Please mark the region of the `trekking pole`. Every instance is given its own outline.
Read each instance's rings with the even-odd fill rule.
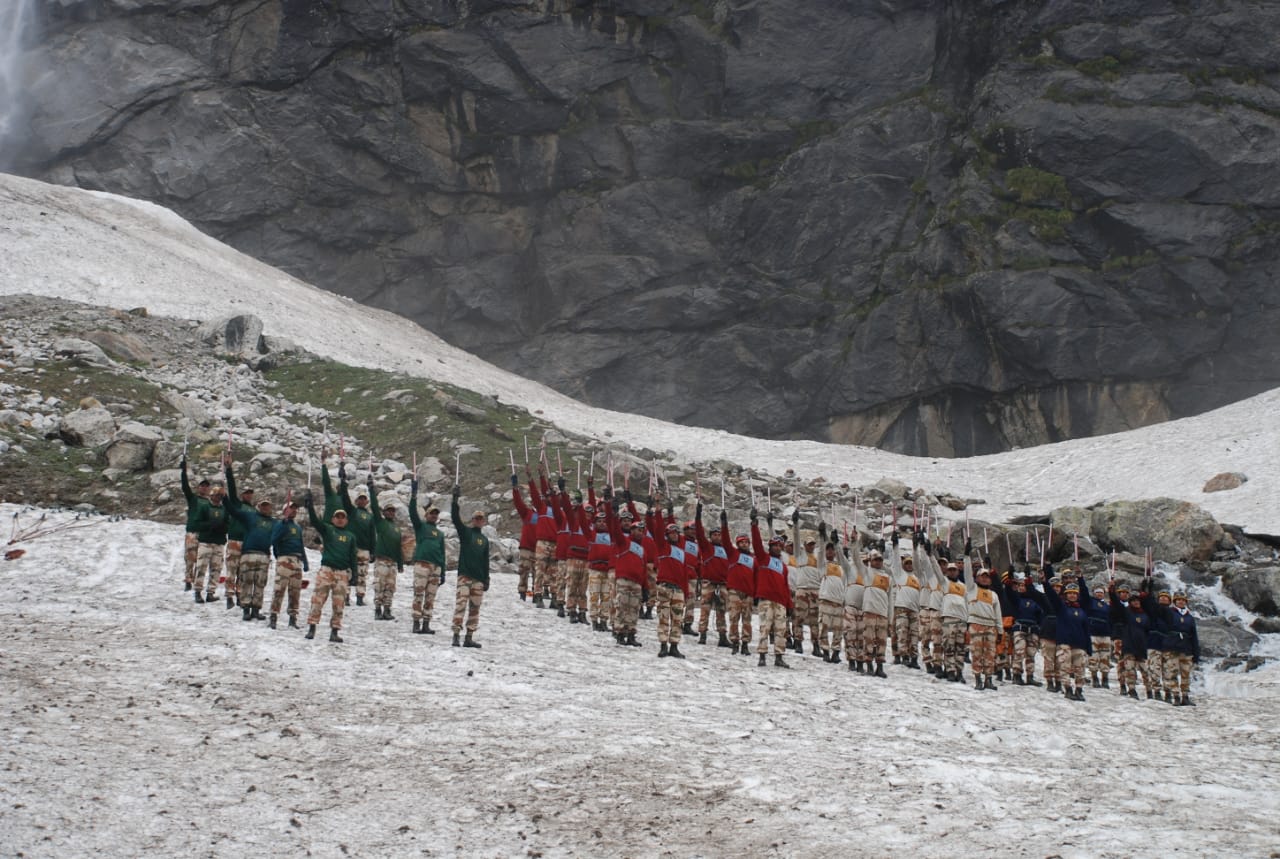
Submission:
[[[460,466],[461,452],[459,448],[456,452],[455,461],[455,480],[457,485],[461,486],[461,477]]]
[[[510,465],[513,476],[517,474],[516,465],[514,459],[513,451],[509,448],[509,453]]]
[[[19,511],[14,511],[12,518],[11,536],[9,543],[13,543],[17,532],[19,515]]]

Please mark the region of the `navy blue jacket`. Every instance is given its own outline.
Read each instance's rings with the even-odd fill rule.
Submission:
[[[1029,582],[1026,591],[1020,594],[1016,589],[1008,591],[1010,604],[1009,613],[1014,619],[1014,629],[1032,632],[1038,632],[1045,614],[1043,596]]]
[[[1053,640],[1059,644],[1065,644],[1092,654],[1091,640],[1088,631],[1088,614],[1082,605],[1071,606],[1065,603],[1061,597],[1050,587],[1045,591],[1045,596],[1056,615],[1056,636]]]
[[[1088,631],[1091,636],[1100,637],[1108,637],[1111,633],[1111,608],[1109,600],[1096,598],[1082,590],[1081,595],[1081,603],[1085,609],[1088,616]]]
[[[1191,655],[1197,662],[1200,658],[1200,649],[1195,618],[1189,611],[1184,614],[1175,607],[1163,607],[1161,611],[1161,624],[1165,651]]]
[[[1148,656],[1148,637],[1153,624],[1153,619],[1147,611],[1135,611],[1121,601],[1112,589],[1110,596],[1112,609],[1125,619],[1121,634],[1122,650],[1123,654],[1131,656],[1140,661],[1145,661]]]
[[[1152,621],[1147,640],[1149,650],[1164,652],[1164,642],[1163,627],[1165,622],[1162,616],[1163,610],[1168,607],[1159,605],[1157,598],[1151,592],[1153,584],[1149,578],[1145,584],[1141,599],[1144,611],[1150,616]]]

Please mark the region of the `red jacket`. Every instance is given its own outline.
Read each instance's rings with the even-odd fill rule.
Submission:
[[[582,505],[578,505],[569,507],[570,515],[570,528],[569,557],[581,560],[587,559],[589,555],[589,545],[594,535],[594,531],[591,518]]]
[[[700,518],[695,525],[700,554],[701,571],[704,582],[710,582],[714,584],[724,584],[727,580],[729,565],[729,552],[721,544],[712,544],[704,530]]]
[[[590,535],[588,547],[588,564],[591,569],[602,571],[606,571],[612,566],[615,552],[612,536],[608,527],[602,530],[596,530],[594,526],[590,526]]]
[[[726,583],[728,588],[752,596],[755,591],[755,557],[749,553],[740,551],[731,538],[727,528],[722,528],[721,543],[726,552],[727,557],[726,561],[727,565]]]
[[[754,598],[770,601],[781,605],[788,609],[793,607],[786,566],[779,557],[775,557],[766,553],[759,531],[758,523],[753,522],[751,527],[753,547],[757,556]]]
[[[620,521],[609,508],[607,514],[607,519],[612,543],[615,549],[614,566],[617,578],[632,581],[644,586],[647,580],[645,565],[646,561],[643,543],[631,539],[629,535],[623,533]]]
[[[538,541],[556,542],[557,536],[555,513],[550,504],[549,499],[545,499],[543,495],[549,495],[548,487],[544,486],[544,492],[540,493],[534,480],[530,480],[528,485],[532,507],[537,514],[536,531],[536,537]]]
[[[558,562],[568,559],[568,552],[571,539],[571,519],[574,515],[566,494],[562,492],[556,492],[550,496],[550,502],[555,513],[556,527],[557,531],[555,556]]]
[[[512,486],[513,505],[522,522],[522,526],[519,541],[519,549],[533,550],[536,542],[536,528],[537,514],[525,505],[518,486]]]

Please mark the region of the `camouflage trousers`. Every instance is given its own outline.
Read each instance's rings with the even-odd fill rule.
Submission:
[[[531,592],[530,585],[534,567],[534,552],[532,549],[520,548],[519,553],[518,572],[519,576],[518,585],[518,594],[524,595]]]
[[[431,620],[440,582],[440,568],[436,565],[423,561],[416,561],[414,566],[412,614],[414,620]]]
[[[996,648],[996,659],[995,659],[997,674],[1011,667],[1012,640],[1010,632],[1010,628],[1002,628],[997,637]]]
[[[843,608],[843,625],[844,647],[847,660],[851,662],[858,661],[865,661],[865,628],[864,615],[861,609],[846,604]]]
[[[374,605],[389,608],[393,603],[397,582],[398,566],[394,560],[379,557],[374,560]]]
[[[727,612],[728,588],[722,583],[715,583],[703,580],[701,584],[700,593],[700,615],[698,629],[699,634],[708,632],[711,616],[714,611],[715,627],[717,633],[726,633],[727,627]]]
[[[888,631],[888,619],[883,616],[871,613],[864,613],[863,621],[864,629],[864,660],[871,662],[883,663],[885,658],[885,648]]]
[[[682,590],[679,586],[666,583],[659,583],[656,589],[658,632],[658,639],[660,643],[678,644],[682,637],[682,627],[685,605],[685,598]]]
[[[452,632],[457,633],[462,631],[465,617],[465,627],[468,634],[474,633],[478,628],[482,602],[484,594],[484,583],[459,574],[457,581],[455,596],[455,603],[452,621]]]
[[[819,643],[822,648],[829,650],[839,650],[842,643],[844,620],[844,607],[842,603],[825,600],[819,600],[818,606],[819,620]]]
[[[652,609],[656,604],[657,570],[655,565],[650,564],[646,564],[646,586],[647,596],[644,600],[645,607]]]
[[[966,622],[957,618],[945,617],[941,618],[942,634],[943,665],[945,670],[959,674],[963,672],[965,645]]]
[[[1040,643],[1040,647],[1043,664],[1043,674],[1046,681],[1059,679],[1058,658],[1058,649],[1056,641],[1041,639]]]
[[[357,562],[356,591],[357,595],[363,597],[366,593],[366,589],[371,557],[371,552],[367,550],[357,550]]]
[[[537,540],[534,552],[533,589],[535,596],[548,595],[555,600],[557,591],[555,581],[557,573],[555,555],[555,541]]]
[[[943,661],[942,657],[941,634],[942,630],[941,621],[941,615],[939,609],[923,608],[919,612],[922,656],[926,666],[941,665]]]
[[[1087,654],[1083,649],[1072,647],[1066,644],[1057,644],[1057,667],[1059,680],[1072,682],[1075,688],[1082,688],[1084,679],[1087,660]]]
[[[1111,666],[1111,654],[1112,640],[1108,635],[1091,636],[1092,653],[1088,658],[1088,670],[1091,676],[1095,674],[1102,678],[1108,676]]]
[[[998,627],[974,623],[968,625],[971,659],[974,674],[988,676],[995,674],[996,662],[996,647],[999,632]]]
[[[299,609],[302,575],[302,558],[293,556],[285,556],[276,558],[273,592],[271,604],[271,614],[279,613],[286,593],[288,594],[288,614],[295,617]]]
[[[1035,677],[1035,656],[1040,647],[1040,640],[1037,632],[1024,629],[1015,628],[1012,633],[1013,661],[1012,670],[1028,679]]]
[[[895,656],[906,660],[918,657],[920,634],[920,619],[917,611],[902,609],[895,609],[894,614],[893,648]]]
[[[794,595],[794,604],[792,625],[794,638],[802,640],[804,635],[803,627],[807,625],[810,629],[810,638],[816,647],[820,639],[818,600],[818,591],[813,589],[802,589],[796,591]]]
[[[184,538],[184,582],[189,584],[194,581],[194,571],[197,560],[199,541],[196,533],[186,532]]]
[[[1148,657],[1147,662],[1148,672],[1151,682],[1150,688],[1157,694],[1163,690],[1165,653],[1162,651],[1152,649],[1148,651]]]
[[[241,607],[256,608],[261,609],[268,577],[270,558],[265,552],[243,553],[240,560],[239,590]]]
[[[768,652],[771,635],[775,654],[785,653],[786,646],[787,610],[783,605],[767,600],[761,600],[759,604],[759,635],[757,651],[760,655]]]
[[[1164,690],[1176,694],[1189,695],[1189,688],[1193,665],[1193,657],[1189,654],[1173,651],[1164,652],[1162,679]]]
[[[238,594],[239,590],[240,563],[242,547],[242,542],[228,540],[226,545],[225,568],[225,591],[227,596]]]
[[[1123,654],[1120,659],[1118,669],[1119,679],[1122,687],[1136,690],[1138,676],[1140,672],[1145,689],[1154,691],[1156,687],[1153,683],[1149,668],[1148,660],[1139,660],[1131,654]]]
[[[607,614],[607,619],[611,626],[616,620],[618,603],[616,569],[610,568],[607,573],[604,610]]]
[[[322,565],[316,579],[316,586],[312,595],[307,623],[311,625],[319,625],[326,600],[332,599],[332,609],[330,626],[334,629],[341,629],[349,585],[349,570],[336,570]]]
[[[220,544],[201,543],[198,547],[197,556],[194,572],[194,589],[198,591],[204,589],[207,575],[207,593],[211,598],[214,594],[222,574],[224,546]]]
[[[565,605],[570,610],[587,611],[587,601],[588,575],[587,562],[585,558],[576,558],[571,556],[563,564],[566,571],[566,592]]]
[[[593,621],[608,620],[610,615],[609,582],[609,571],[591,568],[588,571],[587,587],[588,611],[589,616]]]
[[[642,599],[642,585],[630,579],[622,578],[616,578],[615,616],[613,630],[618,633],[635,633]]]
[[[752,629],[751,618],[753,605],[751,595],[735,590],[728,590],[728,636],[732,644],[749,645],[752,637]]]

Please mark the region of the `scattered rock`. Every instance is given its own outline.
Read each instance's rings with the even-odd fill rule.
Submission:
[[[1280,634],[1280,618],[1268,617],[1257,617],[1250,625],[1251,630],[1260,634]]]
[[[476,423],[486,421],[487,413],[483,410],[470,405],[451,397],[447,397],[443,402],[444,407],[447,412],[468,422]]]
[[[120,361],[137,364],[152,364],[155,356],[138,337],[129,334],[104,330],[94,330],[84,334],[84,339],[99,347],[110,356]]]
[[[239,356],[257,355],[262,353],[262,341],[263,325],[261,320],[253,315],[239,315],[205,322],[196,329],[196,335],[200,340],[213,346],[215,350],[224,354]]]
[[[1246,673],[1254,670],[1266,664],[1270,660],[1264,656],[1256,656],[1234,655],[1223,658],[1216,668],[1220,671],[1226,671],[1241,667],[1243,666]]]
[[[879,480],[874,484],[873,488],[884,494],[890,500],[899,500],[907,497],[908,491],[908,486],[903,482],[892,478],[884,477]],[[950,508],[960,510],[964,509],[964,502],[956,499],[962,505],[959,507]],[[944,499],[943,504],[949,506]]]
[[[208,407],[198,399],[180,394],[174,391],[164,390],[161,395],[164,400],[183,416],[197,425],[204,427],[211,426],[214,422],[213,417]]]
[[[107,444],[116,430],[116,424],[113,415],[99,404],[95,406],[71,412],[62,418],[59,435],[66,443],[73,446],[96,447]]]
[[[1226,536],[1222,528],[1211,515],[1196,505],[1170,498],[1115,502],[1093,509],[1091,519],[1091,531],[1096,541],[1138,555],[1151,546],[1157,558],[1196,561],[1209,561]]]
[[[1203,656],[1211,657],[1224,657],[1239,654],[1247,654],[1259,640],[1259,636],[1240,625],[1221,617],[1197,618],[1197,630]]]
[[[1233,572],[1223,577],[1223,590],[1226,595],[1250,612],[1268,617],[1280,617],[1280,567],[1262,567]]]
[[[99,346],[86,340],[75,338],[63,338],[56,341],[53,345],[54,353],[59,356],[68,358],[74,363],[93,366],[111,366],[115,364]]]
[[[1213,476],[1204,486],[1202,492],[1207,493],[1234,490],[1247,482],[1248,477],[1242,473],[1236,472],[1224,473]]]

